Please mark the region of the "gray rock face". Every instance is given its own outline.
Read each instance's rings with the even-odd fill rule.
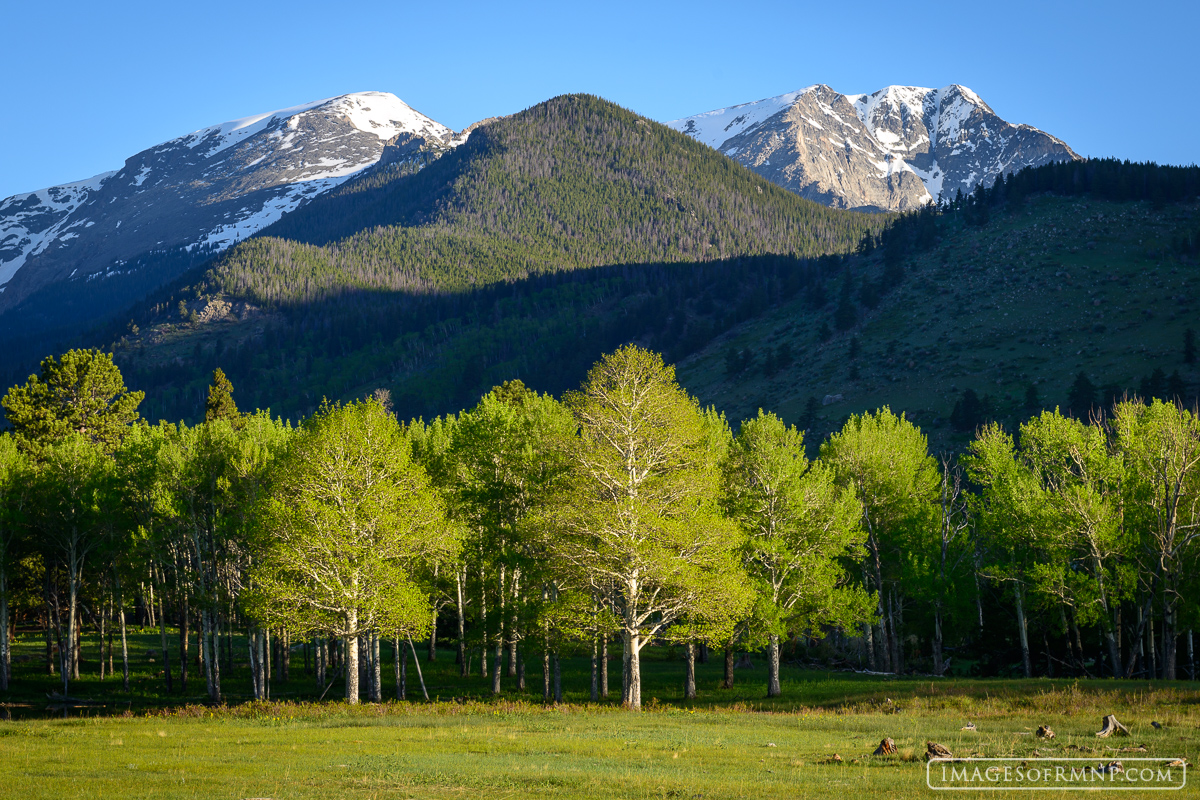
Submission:
[[[392,144],[391,162],[428,148],[440,150],[457,145],[463,138],[387,93],[369,92],[344,96],[209,127],[146,150],[128,159],[122,169],[82,182],[7,198],[0,205],[0,315],[38,290],[56,282],[70,282],[86,293],[90,283],[121,273],[129,260],[151,251],[183,247],[218,251],[252,234],[379,161],[388,143]]]
[[[1029,166],[1079,158],[1063,141],[1028,125],[1013,125],[1000,118],[973,91],[957,84],[939,89],[891,86],[869,95],[842,95],[823,84],[776,97],[697,115],[666,123],[722,152],[766,178],[805,197],[835,207],[890,211],[911,211],[943,195],[949,199],[960,189],[965,195],[982,182],[990,185],[996,177]]]

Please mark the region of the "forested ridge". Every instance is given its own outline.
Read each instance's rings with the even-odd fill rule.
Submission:
[[[476,128],[466,143],[416,171],[385,166],[312,203],[146,301],[105,338],[127,338],[117,354],[133,380],[150,391],[150,412],[168,418],[195,418],[204,385],[202,371],[218,363],[253,393],[255,403],[291,415],[310,414],[323,396],[341,397],[382,385],[391,388],[399,409],[427,416],[470,401],[488,386],[515,375],[556,391],[570,387],[601,351],[646,335],[674,357],[690,352],[782,294],[790,296],[820,273],[820,258],[852,250],[867,231],[879,231],[887,217],[832,210],[794,196],[690,138],[591,96],[565,96]],[[196,329],[201,340],[176,348],[193,310],[200,316],[213,299],[249,303],[272,321]]]

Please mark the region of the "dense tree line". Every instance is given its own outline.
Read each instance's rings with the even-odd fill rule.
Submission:
[[[1177,404],[1124,400],[1087,422],[1045,411],[1012,431],[984,425],[962,458],[933,457],[920,429],[887,409],[852,417],[808,459],[802,432],[763,411],[734,430],[720,413],[697,406],[658,354],[628,345],[600,358],[579,388],[556,399],[511,380],[459,414],[400,423],[385,389],[352,404],[325,404],[295,428],[262,412],[241,414],[222,371],[212,376],[204,421],[193,426],[147,423],[109,355],[77,350],[44,361],[40,373],[2,399],[13,430],[0,436],[0,678],[8,687],[12,620],[45,633],[45,670],[62,676],[64,695],[78,672],[81,626],[119,630],[127,688],[126,627],[132,615],[160,630],[166,691],[185,691],[194,665],[212,702],[223,699],[221,678],[248,662],[256,697],[269,697],[272,682],[286,681],[295,643],[323,689],[338,684],[349,702],[382,700],[381,646],[395,648],[396,693],[406,694],[408,657],[422,639],[435,659],[439,636],[452,639],[462,671],[491,677],[493,691],[528,689],[527,665],[540,662],[544,699],[561,699],[560,656],[581,651],[593,654],[593,699],[609,696],[609,647],[621,648],[621,701],[640,707],[640,653],[655,643],[683,647],[685,696],[695,697],[694,661],[712,647],[726,652],[726,686],[737,651],[766,653],[769,695],[778,695],[784,653],[882,672],[946,672],[962,660],[979,672],[1164,678],[1194,676],[1197,560],[1200,556],[1200,420]],[[235,658],[233,632],[244,633],[250,651]]]

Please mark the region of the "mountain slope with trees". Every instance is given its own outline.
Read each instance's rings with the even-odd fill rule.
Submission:
[[[134,309],[123,329],[106,333],[131,381],[148,390],[147,414],[172,419],[199,417],[208,373],[220,365],[252,404],[295,416],[313,412],[323,397],[346,398],[388,387],[403,413],[432,415],[467,404],[489,386],[515,376],[557,392],[576,384],[597,356],[624,341],[652,335],[675,359],[697,349],[716,334],[816,280],[831,254],[850,252],[868,231],[879,232],[887,217],[836,211],[797,197],[687,137],[597,98],[573,94],[476,128],[466,143],[418,171],[383,168],[315,201]]]

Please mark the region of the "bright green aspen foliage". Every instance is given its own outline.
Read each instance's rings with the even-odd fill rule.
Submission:
[[[1195,598],[1187,590],[1200,554],[1200,422],[1194,413],[1173,403],[1154,400],[1148,406],[1136,401],[1118,403],[1112,417],[1117,449],[1129,470],[1130,478],[1126,486],[1127,522],[1138,533],[1138,549],[1147,554],[1150,566],[1144,579],[1145,602],[1134,641],[1144,633],[1145,620],[1150,619],[1155,597],[1161,597],[1163,627],[1162,678],[1173,681],[1177,676],[1177,644],[1181,615],[1195,614]],[[1136,664],[1132,658],[1126,668],[1126,678],[1133,674]]]
[[[88,564],[94,554],[104,543],[109,515],[105,512],[105,503],[112,485],[113,464],[100,447],[84,435],[72,432],[64,440],[42,449],[42,460],[33,485],[35,544],[41,547],[48,559],[57,560],[66,571],[68,582],[68,602],[64,614],[66,618],[66,636],[62,662],[63,694],[67,694],[74,663],[78,657],[75,638],[81,589]]]
[[[457,555],[458,543],[445,519],[442,503],[432,489],[425,471],[412,459],[412,447],[393,415],[374,399],[347,405],[326,405],[294,434],[285,455],[279,460],[270,489],[262,503],[263,555],[252,572],[253,614],[293,631],[329,634],[346,638],[347,700],[358,702],[358,649],[352,641],[363,634],[418,635],[429,629],[431,606],[415,575],[431,563],[447,561]]]
[[[40,375],[31,375],[25,385],[12,387],[0,403],[22,446],[40,457],[43,449],[74,434],[82,436],[111,454],[128,428],[138,417],[138,408],[145,393],[128,391],[111,355],[95,350],[71,350],[60,358],[48,357],[41,362]]]
[[[874,601],[860,586],[849,586],[844,560],[862,558],[866,534],[862,527],[862,506],[851,487],[838,486],[832,468],[806,459],[802,432],[761,410],[756,418],[744,422],[723,463],[724,506],[747,535],[742,560],[759,593],[758,611],[768,635],[768,697],[781,694],[779,673],[780,638],[792,632],[820,632],[823,626],[845,628],[871,620]]]
[[[1018,458],[1013,438],[994,422],[981,429],[962,460],[968,476],[982,491],[973,503],[980,532],[980,544],[988,563],[980,572],[985,577],[1012,589],[1022,653],[1022,666],[1026,677],[1033,676],[1028,633],[1027,591],[1034,578],[1036,565],[1044,559],[1054,521],[1054,510],[1042,485],[1032,470]]]
[[[1117,632],[1120,626],[1119,607],[1129,594],[1134,580],[1130,564],[1122,562],[1129,543],[1124,530],[1122,490],[1128,479],[1122,459],[1111,451],[1106,430],[1063,415],[1057,411],[1044,413],[1022,424],[1017,455],[1042,487],[1050,524],[1044,527],[1046,541],[1043,556],[1029,571],[1039,592],[1071,618],[1062,626],[1065,635],[1071,626],[1098,624],[1102,632],[1113,675],[1122,675],[1120,647]]]
[[[864,565],[864,583],[877,593],[879,624],[875,630],[865,629],[870,664],[890,672],[903,669],[903,633],[897,610],[904,601],[905,584],[911,582],[909,551],[928,546],[922,537],[931,538],[935,505],[939,497],[940,473],[936,462],[929,454],[926,436],[903,416],[884,408],[876,412],[851,416],[841,431],[833,434],[820,448],[820,460],[832,468],[840,485],[852,487],[862,507],[862,524],[866,532],[867,561]]]
[[[480,575],[495,586],[495,632],[483,631],[493,642],[492,692],[501,692],[502,661],[506,642],[510,647],[528,631],[524,600],[532,587],[534,595],[553,578],[545,574],[534,530],[526,521],[555,494],[568,471],[567,444],[576,429],[571,413],[550,395],[538,395],[516,379],[494,388],[472,409],[459,416],[450,453],[456,473],[455,492],[459,516],[473,532],[472,541],[480,547]]]
[[[560,536],[553,538],[558,556],[580,575],[581,584],[611,586],[613,607],[620,619],[623,641],[623,704],[632,709],[641,708],[640,651],[655,636],[685,616],[694,621],[701,615],[738,619],[744,610],[746,580],[738,559],[743,536],[721,512],[719,472],[704,417],[697,403],[677,385],[673,368],[664,364],[660,356],[634,346],[627,346],[602,358],[591,370],[580,391],[569,394],[566,401],[581,431],[573,458],[572,491],[561,505]]]
[[[0,437],[0,691],[8,691],[11,665],[9,626],[9,569],[18,532],[27,522],[29,491],[32,476],[29,462],[10,433],[2,433]]]

